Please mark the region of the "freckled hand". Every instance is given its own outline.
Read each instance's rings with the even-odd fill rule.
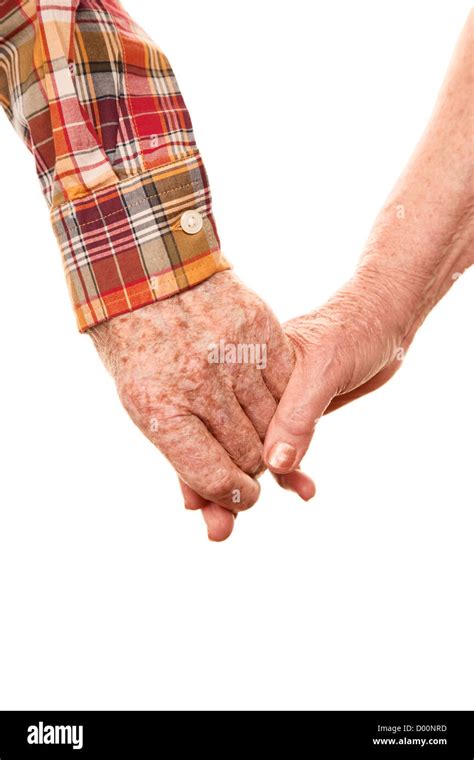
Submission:
[[[294,361],[292,349],[276,318],[261,299],[240,282],[234,273],[228,271],[217,274],[190,290],[101,324],[90,331],[99,353],[115,380],[122,403],[137,426],[167,457],[179,476],[186,506],[190,509],[202,509],[211,539],[222,540],[232,533],[234,515],[253,506],[259,497],[260,487],[256,478],[264,469],[262,454],[264,437],[290,375]],[[295,491],[306,499],[314,494],[314,485],[302,472],[296,472],[278,479],[281,486]]]

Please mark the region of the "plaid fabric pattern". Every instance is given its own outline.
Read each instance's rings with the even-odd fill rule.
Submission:
[[[117,0],[0,0],[0,101],[12,123],[34,155],[38,176],[50,207],[52,224],[62,253],[66,276],[80,330],[86,330],[102,321],[172,295],[230,267],[222,255],[212,211],[208,179],[194,139],[191,121],[169,62],[148,36],[130,19]],[[201,232],[190,236],[180,228],[181,213],[190,209],[199,211],[205,220]]]

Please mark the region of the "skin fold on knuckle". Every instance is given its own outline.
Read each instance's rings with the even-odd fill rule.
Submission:
[[[238,485],[233,471],[229,468],[222,468],[217,468],[209,477],[207,484],[205,487],[207,498],[217,502],[231,502],[233,493],[234,491],[238,490]]]
[[[209,477],[205,489],[205,497],[214,502],[218,503],[235,512],[244,511],[252,507],[258,499],[260,492],[260,486],[256,481],[250,480],[244,480],[235,472],[234,468],[217,468]]]
[[[263,447],[261,443],[249,444],[244,435],[239,435],[233,460],[238,467],[244,472],[252,476],[254,476],[259,473],[264,469],[262,457],[262,453]]]

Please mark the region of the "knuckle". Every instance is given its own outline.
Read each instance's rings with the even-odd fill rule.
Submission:
[[[253,476],[262,472],[264,468],[262,456],[263,452],[263,445],[258,448],[255,447],[245,452],[242,457],[239,463],[242,470]]]
[[[242,495],[239,490],[239,505],[238,507],[239,511],[247,510],[254,506],[258,500],[260,493],[260,484],[255,480],[255,488],[250,489],[246,489],[246,492]]]
[[[209,493],[214,499],[219,500],[226,499],[230,497],[234,488],[236,487],[235,479],[231,470],[225,469],[221,469],[216,472],[211,479],[208,489]]]

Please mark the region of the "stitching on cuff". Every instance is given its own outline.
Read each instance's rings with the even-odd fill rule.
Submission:
[[[50,215],[52,216],[62,208],[66,206],[73,206],[83,201],[94,198],[103,193],[109,192],[115,188],[119,188],[126,184],[139,181],[144,182],[156,176],[156,181],[160,181],[160,175],[167,172],[172,167],[181,167],[189,163],[194,163],[198,166],[202,165],[202,158],[200,153],[197,149],[192,152],[187,153],[182,156],[152,168],[138,172],[132,175],[118,178],[116,183],[90,191],[74,199],[68,199],[57,205],[50,206]]]
[[[156,193],[150,196],[148,196],[142,200],[131,203],[125,203],[123,208],[100,217],[92,221],[86,222],[79,224],[80,229],[95,224],[118,214],[122,213],[124,209],[138,207],[148,203],[148,201],[154,198],[160,198],[164,195],[189,187],[200,184],[199,180],[193,180],[193,181],[164,192],[162,193]]]

